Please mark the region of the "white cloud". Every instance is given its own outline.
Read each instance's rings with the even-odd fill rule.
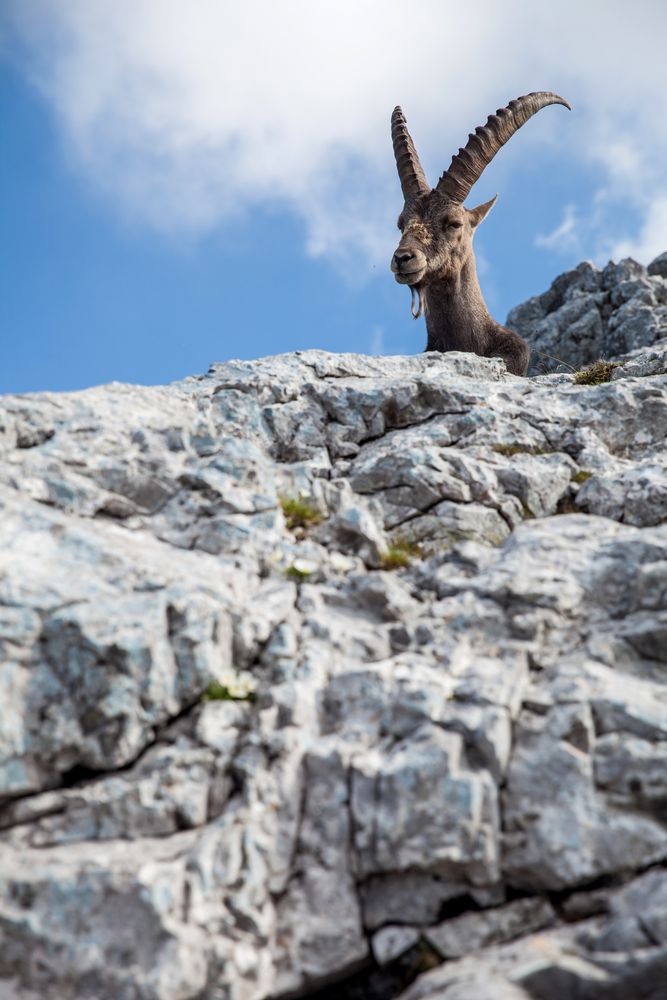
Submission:
[[[534,245],[561,253],[567,253],[572,250],[578,251],[581,243],[580,232],[580,221],[576,206],[568,203],[564,208],[562,221],[548,234],[537,234]]]
[[[288,207],[304,220],[308,252],[329,256],[351,273],[385,257],[395,238],[394,219],[400,206],[387,122],[393,104],[402,103],[433,183],[471,128],[512,96],[540,87],[564,93],[576,107],[570,118],[561,108],[542,113],[494,162],[493,183],[549,145],[551,161],[596,169],[607,197],[589,227],[589,240],[604,241],[617,198],[631,205],[637,237],[617,236],[617,246],[633,243],[644,253],[659,237],[655,228],[667,193],[663,165],[667,160],[667,91],[662,80],[667,9],[662,0],[587,0],[563,0],[557,7],[520,0],[473,0],[465,6],[446,0],[350,0],[246,0],[241,4],[211,0],[67,0],[4,0],[5,31],[16,31],[24,44],[23,66],[55,111],[72,163],[132,221],[170,233],[195,234],[223,226],[229,217],[260,204]],[[570,209],[586,216],[588,205]],[[566,227],[560,239],[574,236]]]
[[[667,244],[667,191],[662,195],[655,197],[651,202],[643,222],[637,234],[633,237],[624,238],[614,243],[611,248],[611,256],[617,259],[629,256],[643,262],[650,261],[665,251]]]
[[[385,353],[385,341],[384,330],[380,325],[375,325],[372,330],[370,341],[369,353],[372,355],[381,355]]]

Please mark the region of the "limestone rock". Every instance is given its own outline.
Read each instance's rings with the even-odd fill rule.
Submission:
[[[496,997],[511,1000],[561,1000],[565,997],[580,997],[586,1000],[613,1000],[632,997],[662,1000],[667,971],[667,938],[665,925],[667,872],[659,869],[641,876],[622,889],[608,892],[602,901],[599,896],[594,907],[599,915],[530,935],[514,943],[490,947],[472,956],[449,962],[422,976],[400,996],[399,1000],[490,1000]]]
[[[487,909],[480,912],[471,912],[429,928],[425,933],[426,938],[444,958],[459,958],[493,944],[509,941],[555,923],[557,917],[548,901],[536,897],[518,900],[500,907]]]
[[[579,366],[599,354],[626,353],[609,383],[579,386],[568,373],[516,379],[496,360],[455,353],[391,359],[309,352],[212,366],[210,373],[164,387],[106,386],[80,392],[0,399],[0,996],[18,1000],[266,1000],[301,996],[523,1000],[659,996],[667,975],[667,679],[667,395],[664,268],[660,258],[647,270],[629,260],[600,271],[585,263],[515,312],[518,327],[542,348]]]
[[[622,356],[667,339],[667,254],[662,254],[646,268],[629,258],[617,264],[611,262],[601,271],[588,261],[557,278],[549,290],[510,310],[505,324],[526,338],[532,349],[531,374],[580,369],[600,358]]]

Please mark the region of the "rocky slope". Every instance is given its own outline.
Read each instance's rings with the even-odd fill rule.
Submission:
[[[644,348],[667,339],[667,252],[657,258],[646,268],[630,258],[600,270],[589,262],[583,262],[575,269],[559,276],[548,291],[511,310],[507,319],[507,326],[517,331],[529,341],[533,350],[529,374],[542,374],[552,371],[577,369],[600,357],[620,356],[629,358]]]
[[[260,1000],[291,997],[474,1000],[664,1000],[667,964],[667,351],[663,315],[667,284],[658,259],[649,275],[628,261],[599,273],[585,264],[512,315],[574,366],[604,354],[634,351],[603,385],[578,384],[570,373],[520,379],[506,374],[500,361],[461,354],[382,358],[312,352],[216,365],[207,374],[162,388],[110,385],[77,393],[5,397],[0,403],[0,996],[4,1000]],[[584,351],[575,318],[596,311],[602,332]],[[620,315],[644,316],[644,341],[631,340]]]

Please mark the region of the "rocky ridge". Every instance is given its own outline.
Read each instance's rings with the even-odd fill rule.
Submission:
[[[497,360],[456,353],[387,358],[309,352],[212,366],[209,373],[161,388],[113,384],[76,393],[4,397],[0,402],[0,992],[2,1000],[259,1000],[293,997],[455,1000],[598,1000],[664,997],[667,965],[667,337],[664,325],[665,280],[660,257],[647,272],[628,261],[600,272],[583,264],[549,291],[511,314],[577,367],[601,355],[624,354],[607,384],[578,384],[570,373],[516,379]],[[566,341],[569,310],[605,313],[601,296],[645,331],[607,342],[612,320],[586,348]]]
[[[667,252],[660,255],[646,268],[629,257],[617,264],[610,262],[602,271],[586,260],[576,268],[559,276],[547,291],[512,309],[505,324],[526,338],[533,349],[529,374],[542,374],[552,371],[577,369],[601,357],[621,357],[629,362],[634,356],[643,357],[644,348],[667,339]]]

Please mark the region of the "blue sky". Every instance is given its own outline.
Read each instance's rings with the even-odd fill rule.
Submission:
[[[0,280],[0,321],[4,345],[0,392],[73,389],[113,380],[158,384],[205,370],[210,362],[308,348],[376,353],[414,353],[423,349],[426,330],[409,316],[409,292],[395,284],[388,268],[401,203],[389,136],[390,109],[401,102],[432,184],[472,128],[500,105],[530,89],[556,89],[573,103],[574,111],[548,107],[524,127],[498,155],[467,200],[471,206],[499,192],[499,201],[475,238],[480,278],[491,312],[502,322],[510,306],[546,288],[555,275],[586,257],[600,262],[630,252],[646,261],[667,247],[667,184],[665,180],[665,70],[650,64],[651,47],[667,26],[661,4],[635,3],[631,21],[610,25],[615,2],[588,5],[600,19],[599,52],[576,36],[577,8],[552,23],[561,35],[550,37],[544,17],[517,41],[489,3],[474,4],[469,23],[450,3],[415,0],[410,9],[432,19],[430,50],[401,59],[402,5],[376,0],[313,4],[287,0],[257,43],[257,18],[276,6],[257,0],[232,13],[232,6],[201,0],[195,24],[173,0],[74,0],[65,6],[50,0],[9,0],[0,28],[0,210],[4,249]],[[491,22],[479,36],[480,81],[460,84],[466,56],[458,50],[426,75],[419,64],[467,33],[485,9]],[[380,18],[391,41],[367,51]],[[619,80],[617,57],[624,57],[628,80]],[[464,95],[447,104],[439,92]],[[483,57],[501,43],[494,63]],[[503,54],[502,37],[515,47]],[[523,6],[508,0],[505,12]]]

